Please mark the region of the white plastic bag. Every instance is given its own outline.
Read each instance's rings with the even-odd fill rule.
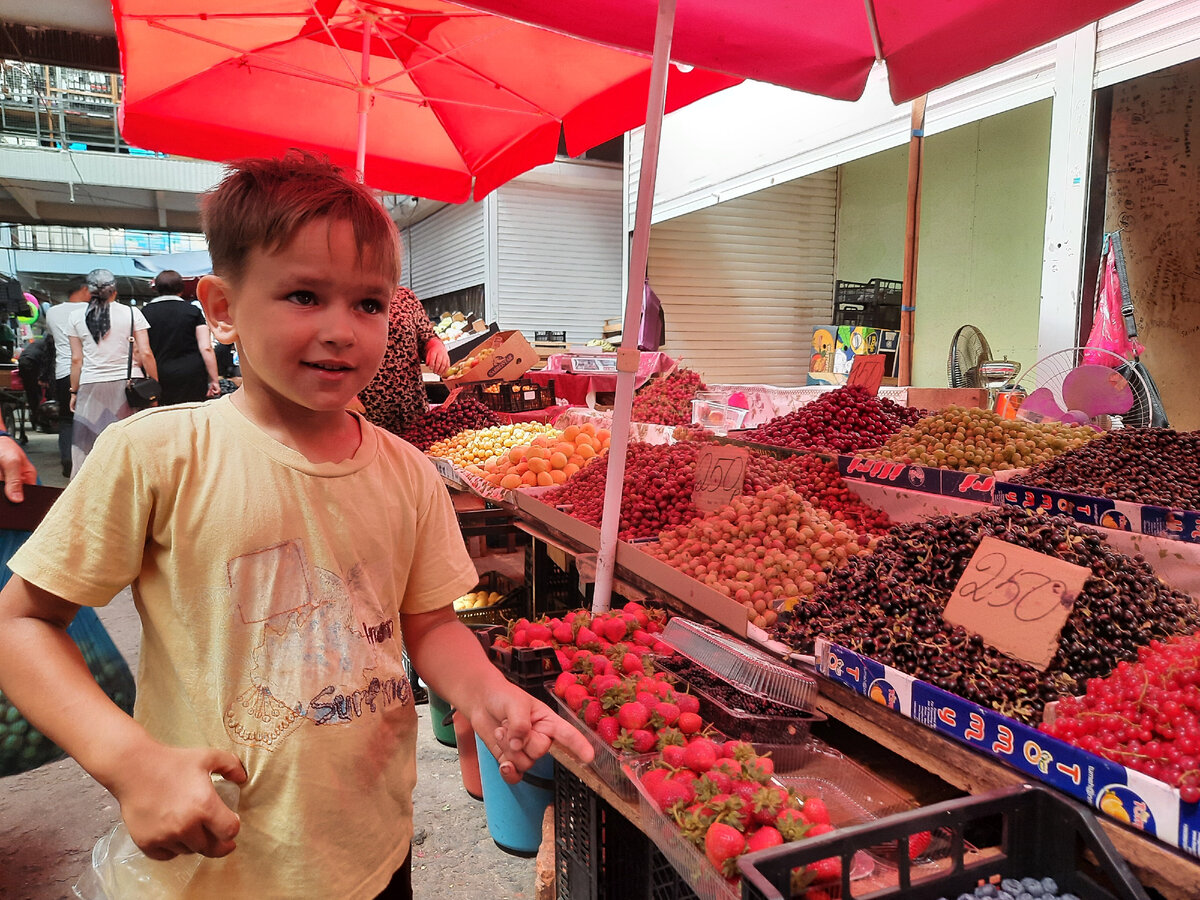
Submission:
[[[152,860],[136,847],[123,821],[97,840],[92,852],[91,863],[72,888],[79,900],[171,900],[180,896],[193,878],[202,858],[199,854],[180,855],[165,861]],[[214,774],[213,782],[218,794],[231,810],[237,812],[240,792],[238,785]]]

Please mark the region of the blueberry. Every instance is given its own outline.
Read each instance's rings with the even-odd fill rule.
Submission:
[[[1024,890],[1031,893],[1034,887],[1041,888],[1040,880],[1030,877],[1021,878],[1021,883]]]
[[[976,896],[979,898],[995,898],[997,895],[997,890],[995,886],[990,884],[986,884],[976,888]]]
[[[1046,877],[1041,880],[1041,884],[1045,892],[1049,894],[1057,895],[1059,889],[1056,881],[1050,877]]]
[[[1009,893],[1014,896],[1018,894],[1022,891],[1022,887],[1021,882],[1017,879],[1007,878],[1002,880],[1001,885],[1001,889]]]
[[[1079,900],[1081,899],[1072,893],[1064,893],[1058,900]]]
[[[976,900],[974,893],[963,893],[958,896],[957,900]]]
[[[1015,896],[1015,900],[1035,900],[1032,894],[1027,892],[1023,892]]]
[[[997,900],[1015,900],[1014,895],[1007,890],[1001,889],[997,895]]]
[[[1036,898],[1042,897],[1046,892],[1040,883],[1036,882],[1027,887],[1027,892],[1032,896]]]

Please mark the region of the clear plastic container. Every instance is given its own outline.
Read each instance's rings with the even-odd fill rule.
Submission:
[[[594,751],[594,758],[591,766],[603,782],[611,788],[621,798],[630,801],[636,800],[636,790],[627,777],[622,767],[625,763],[638,764],[654,757],[658,754],[639,754],[621,753],[600,738],[598,734],[590,728],[579,717],[561,698],[551,692],[551,695],[557,706],[557,712],[561,717],[576,727],[588,740]]]
[[[771,656],[741,641],[710,628],[681,617],[674,617],[668,623],[661,636],[661,640],[692,661],[742,691],[805,712],[812,711],[817,693],[817,685],[815,679],[785,664]]]
[[[722,402],[698,397],[692,400],[692,424],[701,426],[719,435],[724,435],[731,429],[741,429],[749,410],[730,406]]]

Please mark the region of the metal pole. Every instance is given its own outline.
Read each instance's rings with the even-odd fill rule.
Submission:
[[[621,343],[617,356],[617,382],[610,446],[608,452],[606,481],[593,605],[593,613],[609,609],[614,575],[626,456],[629,435],[634,384],[640,356],[637,344],[648,255],[648,245],[672,37],[675,14],[676,0],[660,0],[658,10],[636,210]]]
[[[358,128],[356,150],[356,178],[361,183],[365,183],[365,162],[367,127],[370,102],[369,76],[370,66],[370,44],[374,18],[369,14],[364,14],[361,59],[361,76],[358,95]]]

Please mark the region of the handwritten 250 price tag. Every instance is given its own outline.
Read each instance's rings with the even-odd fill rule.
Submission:
[[[1060,632],[1084,583],[1091,575],[1090,570],[992,537],[984,537],[959,581],[943,613],[944,620],[981,636],[988,645],[1044,671],[1057,653]]]
[[[885,369],[885,356],[881,354],[864,354],[855,356],[852,362],[850,371],[847,377],[847,385],[860,385],[873,395],[877,395],[882,383]]]
[[[747,448],[716,444],[703,444],[698,452],[693,497],[694,505],[701,511],[714,512],[722,509],[730,503],[734,497],[742,493],[748,457]]]

